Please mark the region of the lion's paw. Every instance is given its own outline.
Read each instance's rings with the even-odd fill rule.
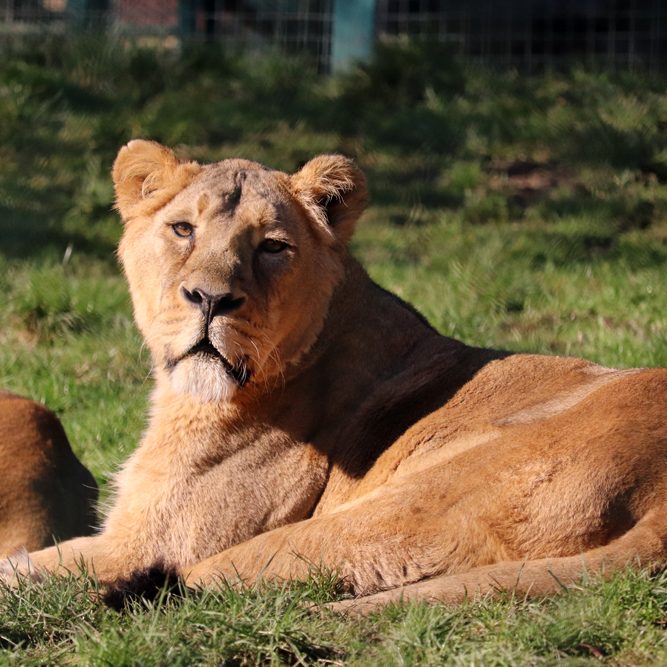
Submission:
[[[27,550],[21,549],[7,558],[0,560],[0,582],[10,587],[15,587],[21,579],[29,579],[33,581],[41,581],[42,576],[34,564],[29,557]]]

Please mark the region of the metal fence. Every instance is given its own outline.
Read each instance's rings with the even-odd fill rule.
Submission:
[[[195,38],[219,40],[239,48],[257,50],[270,48],[309,56],[324,72],[354,57],[369,56],[375,40],[407,35],[433,38],[447,43],[461,58],[498,66],[510,66],[528,70],[556,67],[576,62],[616,67],[644,68],[658,71],[667,69],[667,0],[467,0],[463,2],[446,0],[17,0],[0,0],[0,35],[10,38],[45,30],[70,35],[83,28],[112,31],[125,36],[149,36],[175,40]]]
[[[236,48],[247,48],[257,50],[268,48],[290,53],[303,54],[313,59],[321,70],[328,70],[331,52],[331,40],[333,16],[333,0],[291,0],[279,2],[264,1],[242,2],[236,0],[224,2],[219,0],[205,3],[181,3],[183,20],[182,29],[188,35],[220,40],[232,44]]]
[[[379,0],[377,8],[377,33],[381,35],[418,35],[434,37],[449,43],[454,51],[469,59],[502,66],[514,66],[528,70],[564,65],[574,61],[618,67],[645,67],[649,69],[664,69],[667,64],[667,3],[663,0],[467,0],[463,2],[447,2],[435,0]]]

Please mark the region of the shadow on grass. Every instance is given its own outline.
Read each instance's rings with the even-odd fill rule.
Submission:
[[[649,242],[637,242],[617,237],[613,230],[606,232],[594,232],[568,233],[556,231],[534,231],[526,230],[521,247],[514,249],[511,253],[524,259],[528,258],[533,268],[538,269],[550,263],[559,267],[565,267],[570,265],[593,264],[602,261],[611,261],[621,263],[626,270],[633,271],[664,266],[667,262],[667,247],[661,247]]]
[[[33,211],[26,212],[20,209],[0,207],[0,236],[2,240],[0,247],[0,254],[7,259],[26,259],[63,261],[67,254],[75,252],[115,264],[115,243],[105,239],[95,238],[79,232],[66,229],[62,224],[57,225],[42,217],[37,217]]]
[[[584,219],[608,220],[614,226],[619,233],[636,229],[642,230],[648,228],[653,224],[658,213],[655,203],[649,199],[635,196],[629,192],[625,196],[617,195],[612,197],[602,198],[589,194],[576,193],[570,196],[552,198],[546,197],[539,203],[540,209],[548,217],[578,217]]]

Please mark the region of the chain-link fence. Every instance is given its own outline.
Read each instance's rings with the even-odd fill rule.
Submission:
[[[112,31],[116,34],[177,40],[195,38],[218,40],[242,49],[274,49],[310,56],[323,72],[345,61],[336,51],[358,57],[371,54],[374,40],[405,35],[434,38],[449,44],[453,52],[466,60],[530,70],[567,65],[573,62],[618,67],[643,68],[656,71],[667,69],[667,0],[468,0],[464,3],[447,0],[222,0],[0,0],[0,35],[9,38],[48,30],[68,35],[84,28]],[[346,50],[346,43],[365,42],[367,48]]]

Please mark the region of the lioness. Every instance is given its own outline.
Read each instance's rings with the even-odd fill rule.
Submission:
[[[105,583],[158,563],[178,571],[190,587],[211,586],[223,578],[253,582],[258,578],[302,578],[319,565],[337,570],[365,608],[404,596],[453,601],[499,589],[545,594],[578,579],[585,572],[608,572],[630,563],[665,564],[667,531],[667,370],[614,370],[576,359],[507,353],[470,347],[439,334],[414,309],[372,282],[346,248],[368,196],[364,176],[351,160],[337,155],[317,156],[292,176],[234,158],[210,165],[179,161],[167,147],[136,139],[120,150],[113,169],[117,206],[125,225],[119,253],[130,287],[136,320],[152,354],[156,382],[147,433],[117,477],[115,500],[99,534],[31,554],[21,571],[69,571],[84,563]]]
[[[6,556],[21,548],[35,550],[54,543],[54,539],[62,540],[91,533],[96,523],[94,507],[97,500],[97,486],[93,477],[74,455],[58,418],[42,405],[7,392],[0,391],[0,502],[0,555]]]

